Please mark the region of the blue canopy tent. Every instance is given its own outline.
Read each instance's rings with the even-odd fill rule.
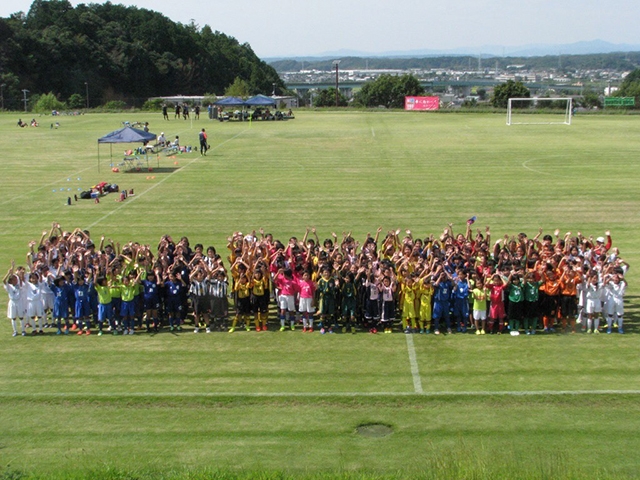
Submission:
[[[112,158],[112,145],[115,143],[147,143],[156,139],[156,135],[152,133],[130,127],[125,127],[112,132],[98,139],[98,173],[100,170],[100,152],[99,145],[102,143],[106,143],[110,144],[110,155]]]
[[[272,98],[260,94],[252,97],[248,99],[243,103],[248,106],[276,106],[276,101]]]
[[[215,102],[214,101],[214,105],[231,107],[232,106],[246,106],[247,104],[241,99],[237,97],[226,97],[222,99]]]
[[[233,118],[237,118],[244,121],[245,112],[244,114],[244,108],[247,104],[240,98],[236,97],[227,97],[217,101],[213,104],[220,107],[240,107],[242,111],[237,113],[237,111],[233,114]],[[227,119],[231,118],[231,116],[228,117],[224,116],[218,119],[221,121],[226,118]]]

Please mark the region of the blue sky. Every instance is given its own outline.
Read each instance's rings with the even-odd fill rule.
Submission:
[[[242,43],[248,42],[260,57],[310,55],[345,49],[375,53],[388,51],[469,47],[477,49],[474,53],[482,53],[483,45],[502,45],[508,55],[510,48],[531,44],[560,44],[599,39],[614,43],[640,44],[640,38],[634,21],[640,17],[640,3],[636,0],[611,0],[607,2],[591,0],[460,0],[453,2],[426,0],[218,0],[138,0],[134,2],[113,0],[113,2],[159,11],[175,21],[188,23],[193,19],[200,27],[206,24],[235,38]],[[17,11],[28,11],[32,0],[0,1],[0,17],[6,17]],[[73,5],[92,2],[71,1]]]

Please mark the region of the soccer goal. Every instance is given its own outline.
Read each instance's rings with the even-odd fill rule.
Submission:
[[[508,98],[507,125],[519,125],[534,124],[547,125],[558,124],[571,125],[572,109],[572,98]]]

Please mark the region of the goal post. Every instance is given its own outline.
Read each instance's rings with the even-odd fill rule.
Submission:
[[[571,125],[572,110],[573,106],[572,102],[572,98],[561,97],[553,98],[514,98],[508,98],[507,121],[507,125],[525,125],[530,124],[549,125],[558,124]]]

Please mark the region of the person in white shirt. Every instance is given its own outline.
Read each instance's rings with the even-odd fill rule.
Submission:
[[[623,325],[624,303],[623,299],[627,284],[622,275],[618,274],[606,275],[605,292],[605,308],[607,323],[607,333],[611,334],[615,314],[616,317],[616,322],[619,333],[623,334]]]
[[[19,316],[18,314],[21,292],[18,278],[14,273],[14,269],[12,265],[3,279],[4,288],[9,297],[7,312],[7,316],[10,320],[12,325],[13,337],[17,336],[16,321]],[[21,321],[22,335],[26,335],[24,323],[24,320]]]

